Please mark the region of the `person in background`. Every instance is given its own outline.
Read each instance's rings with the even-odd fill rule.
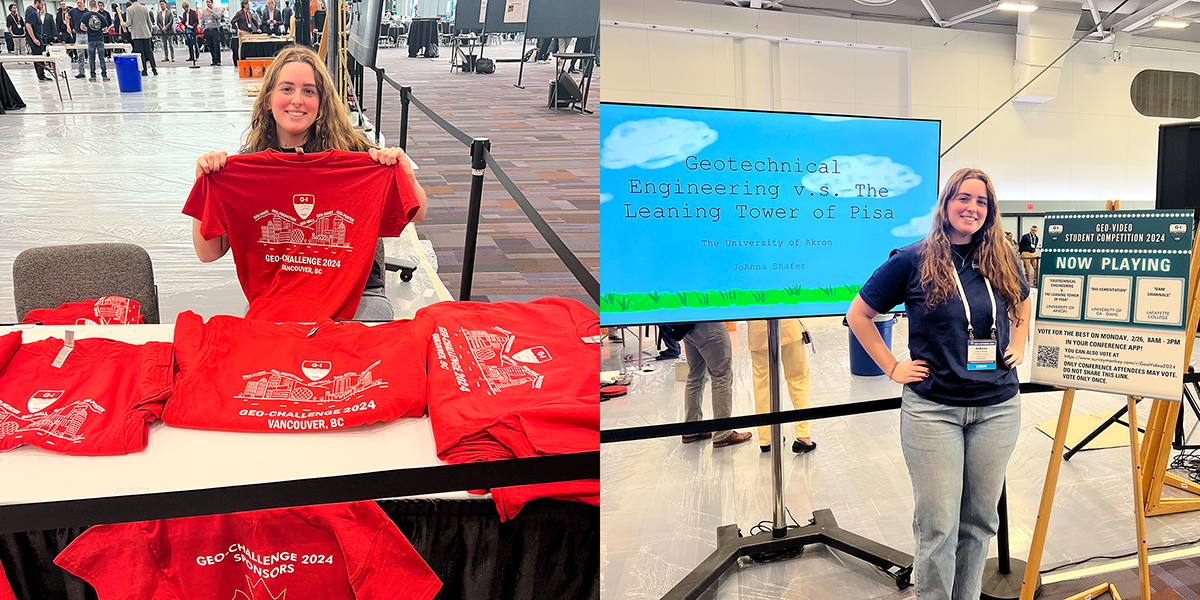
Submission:
[[[262,28],[260,32],[275,36],[283,35],[285,31],[285,26],[282,13],[277,9],[273,0],[268,0],[262,16]]]
[[[678,358],[681,354],[681,348],[678,340],[674,339],[669,335],[670,329],[670,325],[658,325],[658,340],[665,347],[655,358],[655,360],[673,360]]]
[[[110,25],[105,34],[105,42],[107,43],[116,41],[112,34],[112,25],[113,20],[112,15],[108,12],[106,3],[104,4],[103,0],[98,0],[97,4],[98,4],[97,12],[105,17],[109,21]]]
[[[86,0],[76,0],[76,6],[68,11],[68,21],[70,30],[73,37],[72,43],[86,47],[88,43],[87,33],[84,29],[82,21],[85,15],[89,13],[86,2]],[[76,78],[85,78],[85,67],[87,51],[78,49],[75,53],[77,68]]]
[[[59,5],[55,20],[55,27],[56,33],[53,41],[58,44],[69,44],[74,42],[74,36],[71,28],[69,15],[70,7],[64,2]]]
[[[126,25],[125,16],[117,2],[111,4],[112,9],[113,31],[115,41],[122,43],[129,43],[127,39],[128,34]]]
[[[199,15],[195,10],[190,8],[190,4],[185,0],[182,4],[182,9],[181,22],[184,28],[189,55],[188,61],[194,61],[198,60],[199,52],[197,37],[200,22]]]
[[[205,8],[200,17],[200,26],[202,30],[206,46],[212,58],[211,66],[221,66],[221,38],[220,27],[222,19],[221,12],[213,8],[213,0],[206,0]]]
[[[166,0],[160,0],[155,22],[158,31],[161,37],[165,62],[173,62],[174,51],[173,47],[174,35],[175,17],[174,13],[167,5]]]
[[[915,498],[914,525],[917,594],[922,600],[979,599],[989,544],[999,525],[998,505],[1008,463],[1020,433],[1021,403],[1016,367],[1023,361],[1030,317],[1029,287],[1020,275],[1001,232],[997,198],[991,179],[979,169],[962,168],[949,177],[940,195],[928,237],[903,248],[877,269],[854,299],[845,319],[858,341],[889,378],[904,385],[900,421],[900,439]],[[904,303],[909,318],[908,360],[900,361],[885,344],[871,318]]]
[[[25,23],[18,12],[16,3],[9,5],[9,12],[6,18],[7,32],[10,34],[15,46],[15,54],[23,54],[26,52],[25,45]]]
[[[131,0],[130,5],[126,12],[127,26],[133,41],[135,52],[141,54],[143,62],[142,76],[147,76],[146,68],[150,68],[156,77],[158,74],[155,59],[153,54],[151,36],[154,29],[153,21],[147,8],[140,4],[139,0]]]
[[[684,345],[688,367],[688,375],[685,387],[685,420],[689,422],[703,420],[703,390],[706,378],[711,375],[713,418],[720,419],[732,416],[733,369],[732,364],[732,343],[727,326],[720,322],[671,325],[669,335]],[[728,430],[682,435],[682,442],[686,444],[712,438],[714,449],[743,443],[751,439],[752,433]]]
[[[97,0],[90,0],[89,6],[90,10],[85,15],[82,22],[88,41],[88,54],[90,69],[90,82],[96,82],[96,62],[99,61],[100,65],[102,80],[108,82],[104,45],[104,32],[112,25],[107,13],[97,12],[97,6],[103,7],[103,3],[98,3]]]
[[[1019,248],[1027,281],[1031,287],[1036,287],[1038,279],[1037,249],[1039,241],[1036,226],[1031,226],[1029,232],[1021,237]]]
[[[285,0],[281,13],[282,31],[283,35],[288,35],[291,31],[291,22],[293,15],[292,5],[289,0]]]
[[[239,38],[244,39],[245,35],[254,33],[254,24],[249,0],[241,0],[241,9],[234,16],[231,20],[230,24],[234,32],[234,36],[231,43],[234,64],[236,65],[239,61],[240,49]]]
[[[799,319],[780,319],[780,359],[782,367],[780,374],[796,410],[809,407],[809,368],[805,345],[806,331]],[[769,359],[767,321],[757,320],[748,322],[748,343],[751,354],[756,414],[770,413],[770,402]],[[792,452],[799,454],[815,450],[816,444],[811,441],[809,421],[799,421],[794,424],[795,438],[792,445]],[[769,426],[759,426],[758,431],[760,449],[764,452],[770,451],[771,435]],[[781,448],[787,438],[781,438]],[[781,436],[784,431],[781,424]]]
[[[45,0],[35,0],[26,10],[24,21],[26,35],[30,54],[34,56],[39,56],[45,53],[45,47],[50,41],[44,37],[42,12],[44,8]],[[43,62],[33,61],[34,69],[39,81],[51,81],[45,75]]]

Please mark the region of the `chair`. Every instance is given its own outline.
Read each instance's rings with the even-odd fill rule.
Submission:
[[[150,257],[142,247],[132,244],[102,243],[31,248],[21,252],[13,262],[13,288],[18,321],[31,310],[42,308],[55,308],[66,302],[76,302],[113,295],[129,298],[139,303],[146,324],[160,323],[158,298]]]

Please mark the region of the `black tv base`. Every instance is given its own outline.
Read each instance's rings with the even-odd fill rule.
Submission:
[[[718,548],[694,570],[664,596],[662,600],[696,600],[729,568],[741,557],[770,553],[797,551],[805,545],[820,543],[874,564],[895,581],[900,590],[910,586],[913,567],[912,556],[840,528],[831,510],[823,509],[813,512],[813,522],[805,526],[788,530],[784,537],[775,537],[775,532],[769,531],[743,538],[736,524],[718,527]]]

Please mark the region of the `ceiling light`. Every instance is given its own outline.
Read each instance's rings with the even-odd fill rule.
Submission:
[[[855,0],[856,3],[863,5],[874,7],[879,7],[886,6],[892,4],[896,2],[896,0]]]
[[[1006,1],[1001,3],[996,7],[1000,10],[1024,12],[1031,12],[1038,9],[1037,5],[1029,2],[1013,1]]]
[[[1184,21],[1161,18],[1154,23],[1155,27],[1180,29],[1185,28],[1190,24],[1188,22]]]

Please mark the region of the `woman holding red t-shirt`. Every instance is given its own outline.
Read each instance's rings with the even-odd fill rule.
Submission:
[[[324,64],[312,50],[296,45],[281,52],[264,74],[262,90],[253,107],[250,127],[239,153],[246,154],[271,149],[282,152],[315,153],[333,149],[369,153],[371,158],[382,165],[401,165],[421,207],[409,222],[424,219],[427,205],[425,194],[417,181],[407,157],[400,148],[377,148],[352,127],[347,114],[336,95],[334,84]],[[382,275],[374,265],[354,319],[359,320],[390,320],[392,316],[391,304],[384,294]],[[228,234],[206,240],[201,234],[201,220],[193,219],[193,241],[196,253],[202,262],[212,262],[225,255],[230,249]],[[222,170],[228,156],[226,152],[208,152],[197,160],[196,177]]]

